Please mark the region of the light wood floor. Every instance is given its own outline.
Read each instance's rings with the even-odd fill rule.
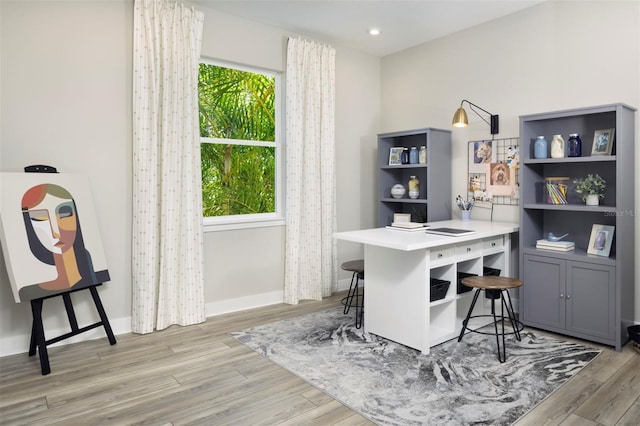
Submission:
[[[110,346],[105,338],[50,349],[51,375],[41,376],[38,358],[22,354],[0,358],[0,423],[8,425],[63,425],[136,424],[167,425],[198,424],[211,425],[368,425],[372,423],[310,385],[240,344],[226,333],[265,323],[338,306],[342,293],[320,302],[306,302],[297,306],[277,305],[209,318],[206,323],[188,327],[174,326],[164,331],[146,335],[119,335],[117,345]],[[640,356],[628,344],[620,354],[608,348],[600,356],[520,421],[518,425],[560,424],[565,425],[640,425]]]

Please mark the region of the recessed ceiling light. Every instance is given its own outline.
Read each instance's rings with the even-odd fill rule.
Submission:
[[[378,28],[370,28],[368,31],[369,34],[373,36],[376,36],[381,34],[381,30]]]

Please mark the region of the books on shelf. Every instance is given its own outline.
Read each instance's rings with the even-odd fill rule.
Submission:
[[[387,229],[391,229],[403,231],[412,231],[410,232],[423,231],[429,228],[429,226],[423,223],[411,222],[393,222],[390,226],[386,226]]]
[[[551,241],[544,239],[540,239],[542,240],[537,240],[536,244],[536,248],[539,249],[559,251],[565,252],[566,251],[571,251],[575,249],[575,243],[568,241]]]

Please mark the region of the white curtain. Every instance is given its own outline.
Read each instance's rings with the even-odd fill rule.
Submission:
[[[285,303],[297,304],[299,300],[308,299],[320,300],[331,294],[337,283],[337,258],[333,236],[336,228],[335,129],[335,48],[299,38],[289,38],[287,52],[286,85],[286,224]]]
[[[132,330],[137,333],[146,333],[163,329],[173,324],[188,325],[205,321],[202,244],[202,215],[197,81],[204,15],[192,8],[164,0],[136,0],[134,7],[133,110],[133,155],[132,296]]]

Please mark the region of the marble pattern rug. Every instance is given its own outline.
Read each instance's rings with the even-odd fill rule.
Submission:
[[[454,339],[432,348],[430,354],[424,356],[418,351],[355,328],[352,316],[343,314],[341,309],[333,309],[230,333],[234,338],[310,383],[377,424],[384,425],[510,425],[541,401],[598,355],[601,350],[545,336],[528,329],[522,331],[522,341],[518,343],[512,335],[507,338],[507,361],[502,365],[497,359],[495,337],[474,333],[466,334],[461,343]]]

